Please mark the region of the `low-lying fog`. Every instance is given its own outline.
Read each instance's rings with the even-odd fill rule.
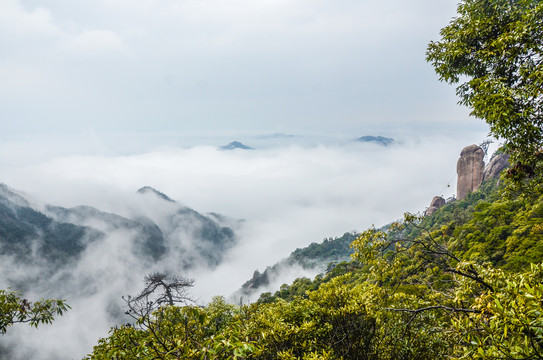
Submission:
[[[352,142],[357,137],[315,142],[309,145],[292,138],[280,139],[252,137],[242,141],[256,150],[220,151],[216,146],[164,147],[147,152],[124,155],[107,154],[63,155],[52,152],[45,156],[38,148],[42,144],[4,144],[0,146],[0,181],[21,192],[37,207],[49,204],[67,207],[86,205],[128,217],[138,211],[150,214],[161,211],[159,204],[156,208],[135,209],[142,204],[135,200],[136,190],[144,186],[151,186],[183,204],[201,213],[213,212],[246,221],[236,232],[239,242],[227,255],[226,260],[214,270],[198,269],[190,273],[178,274],[194,278],[197,284],[192,291],[193,297],[203,304],[215,295],[229,296],[251,277],[255,269],[262,270],[288,255],[297,248],[351,231],[361,231],[373,224],[380,226],[401,217],[404,211],[416,212],[423,211],[434,195],[450,196],[456,192],[456,162],[463,146],[483,141],[485,133],[475,133],[466,136],[399,140],[390,147]],[[12,327],[2,341],[22,351],[12,355],[21,358],[58,359],[80,358],[91,351],[100,336],[107,336],[109,328],[114,325],[108,315],[112,310],[110,300],[115,297],[122,307],[121,296],[141,289],[143,276],[156,268],[145,268],[122,250],[128,234],[116,233],[101,243],[86,250],[82,259],[72,269],[66,285],[51,289],[45,285],[26,294],[33,299],[41,297],[64,297],[73,308],[51,325],[33,329],[23,325]],[[7,259],[2,259],[0,266],[5,278],[19,277],[26,271],[39,271],[39,268],[25,269]],[[18,163],[16,151],[24,149],[27,155]],[[285,281],[304,275],[291,270]],[[175,271],[175,263],[168,263],[167,268]],[[7,286],[7,279],[2,279],[0,288]]]

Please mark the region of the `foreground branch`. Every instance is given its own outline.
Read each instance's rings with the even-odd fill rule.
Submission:
[[[431,310],[440,309],[454,312],[473,313],[478,313],[476,314],[483,313],[479,310],[468,309],[460,308],[455,308],[449,307],[442,305],[436,305],[418,309],[393,308],[386,308],[384,309],[389,311],[404,312],[413,313],[415,314]]]

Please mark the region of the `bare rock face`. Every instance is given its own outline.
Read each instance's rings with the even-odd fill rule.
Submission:
[[[435,196],[432,200],[429,208],[425,211],[425,215],[427,216],[431,215],[436,212],[439,208],[446,204],[446,202],[444,198],[440,196]]]
[[[500,174],[503,170],[509,166],[509,160],[510,156],[502,153],[493,157],[489,164],[485,168],[483,176],[483,181],[493,178],[498,178]]]
[[[485,154],[482,148],[476,145],[471,145],[464,148],[461,153],[457,165],[457,173],[458,177],[457,186],[457,199],[460,200],[466,197],[467,194],[477,190],[481,184],[483,179],[484,163],[483,159]]]

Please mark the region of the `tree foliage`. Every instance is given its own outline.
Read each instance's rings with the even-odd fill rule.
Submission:
[[[502,270],[490,268],[480,268],[481,273],[492,285],[495,290],[482,294],[476,298],[473,304],[473,309],[477,311],[468,316],[457,319],[453,322],[455,330],[462,334],[463,341],[461,347],[463,359],[543,359],[543,264],[533,265],[529,270],[521,273],[513,273]],[[468,291],[469,284],[464,284],[464,291]]]
[[[447,334],[439,333],[434,314],[425,314],[412,321],[412,326],[398,326],[408,319],[406,314],[384,311],[385,294],[379,287],[369,283],[357,284],[350,283],[348,274],[334,278],[304,298],[298,297],[289,302],[281,299],[272,303],[237,306],[226,304],[223,298],[216,298],[206,307],[187,306],[183,307],[165,306],[153,313],[149,326],[143,328],[136,324],[112,329],[109,338],[101,339],[89,359],[309,359],[356,359],[379,360],[440,358],[447,353]],[[419,331],[423,323],[428,326],[428,331]],[[411,299],[402,298],[406,303]]]
[[[453,84],[459,84],[457,91],[461,103],[470,107],[473,115],[486,121],[490,126],[491,134],[505,140],[505,145],[514,161],[520,161],[512,170],[515,174],[533,175],[535,171],[534,167],[540,162],[543,137],[543,3],[539,0],[462,0],[458,7],[458,16],[441,30],[441,40],[429,44],[427,52],[427,60],[432,63],[441,80]]]
[[[42,299],[38,301],[32,302],[20,297],[16,292],[12,291],[0,290],[0,334],[5,334],[10,326],[19,323],[27,323],[35,328],[40,324],[50,324],[54,319],[55,315],[62,315],[70,308],[64,300],[54,300]]]
[[[242,359],[254,351],[255,347],[243,336],[244,330],[243,318],[235,306],[227,304],[223,298],[217,297],[207,307],[187,306],[182,307],[166,305],[153,312],[143,327],[144,319],[140,318],[134,325],[126,325],[112,329],[108,338],[100,339],[98,345],[94,347],[93,353],[89,355],[88,359],[220,359]]]

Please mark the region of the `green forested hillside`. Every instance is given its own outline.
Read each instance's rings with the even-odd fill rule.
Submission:
[[[348,260],[353,252],[349,245],[356,239],[357,235],[353,233],[345,233],[342,237],[326,238],[320,243],[313,243],[304,248],[299,248],[292,252],[289,257],[273,265],[266,268],[264,272],[255,271],[252,278],[243,284],[240,291],[240,295],[251,295],[255,293],[259,293],[275,278],[280,276],[282,271],[293,266],[298,266],[307,269],[316,269],[326,267],[330,269],[334,267],[336,263]]]
[[[0,251],[1,255],[14,256],[20,262],[33,262],[39,257],[54,265],[59,266],[77,258],[88,243],[93,241],[102,236],[99,232],[89,228],[66,222],[59,222],[30,207],[27,201],[13,192],[5,184],[0,184]],[[40,239],[39,243],[36,239]]]
[[[541,263],[543,255],[538,246],[543,240],[541,209],[543,189],[529,196],[522,194],[505,196],[495,180],[484,184],[479,191],[471,194],[464,200],[451,202],[429,217],[421,218],[408,214],[403,221],[391,224],[386,232],[375,229],[366,230],[352,244],[355,254],[351,262],[341,263],[313,280],[300,279],[272,294],[263,294],[258,302],[247,306],[229,305],[220,297],[207,306],[167,306],[131,325],[113,329],[110,337],[100,341],[90,358],[101,359],[163,358],[226,359],[425,359],[470,358],[537,359],[542,345],[543,280]]]
[[[543,213],[541,193],[535,192],[528,194],[506,194],[497,187],[497,181],[493,179],[483,184],[479,191],[471,194],[464,200],[450,203],[442,208],[434,215],[422,219],[417,227],[413,226],[403,231],[402,235],[411,237],[422,235],[427,229],[435,232],[445,239],[449,249],[465,260],[474,261],[479,263],[488,262],[495,266],[510,270],[520,271],[528,269],[531,263],[543,261],[543,246],[542,237]]]

